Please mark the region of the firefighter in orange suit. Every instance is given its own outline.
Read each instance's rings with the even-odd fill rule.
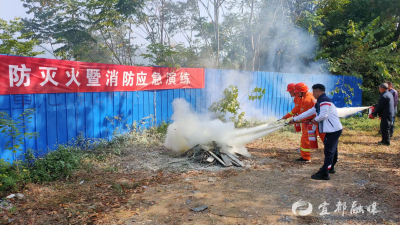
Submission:
[[[299,111],[295,113],[299,114],[299,115],[313,107],[314,107],[316,100],[313,96],[313,94],[307,91],[310,89],[303,83],[299,83],[295,85],[295,91],[296,95],[300,98]],[[302,120],[302,131],[302,135],[300,149],[301,157],[295,161],[304,162],[309,162],[311,161],[309,137],[308,136],[307,122],[311,121],[315,116],[315,115],[309,117]],[[324,139],[325,134],[319,134],[320,137],[323,141]],[[318,129],[317,132],[318,134]]]
[[[287,119],[291,117],[293,117],[299,114],[300,110],[301,98],[297,96],[297,95],[295,92],[295,83],[291,83],[287,85],[287,91],[290,93],[291,97],[294,97],[294,103],[295,105],[293,109],[288,113],[284,116],[283,115],[282,119]],[[297,152],[300,153],[300,148],[299,149],[298,147]],[[301,132],[299,131],[295,130],[297,131],[295,132]]]
[[[287,85],[287,91],[290,93],[291,97],[295,97],[294,98],[295,107],[289,113],[285,115],[282,119],[287,119],[299,113],[301,100],[296,94],[295,91],[295,84],[293,83],[291,83]]]

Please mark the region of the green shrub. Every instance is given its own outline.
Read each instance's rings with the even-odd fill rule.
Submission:
[[[67,178],[71,176],[73,171],[80,168],[81,164],[84,154],[79,148],[60,145],[57,150],[50,152],[42,158],[36,159],[33,165],[30,169],[30,174],[33,182],[51,181],[59,179]]]
[[[83,134],[79,135],[76,140],[71,142],[67,145],[59,145],[57,149],[49,152],[42,157],[36,158],[34,152],[29,149],[24,153],[19,155],[15,147],[12,152],[17,160],[11,163],[0,159],[0,190],[4,196],[6,192],[12,192],[20,190],[29,182],[45,182],[68,178],[72,175],[74,171],[80,169],[84,159],[91,158],[101,161],[108,157],[110,152],[110,154],[119,155],[125,150],[131,148],[136,145],[149,146],[158,146],[163,143],[166,133],[169,124],[164,122],[160,125],[147,128],[133,124],[127,133],[121,133],[115,132],[113,139],[109,142],[103,139],[95,140],[84,138]],[[3,116],[4,118],[12,124],[17,123]],[[12,131],[16,133],[20,132],[16,126]]]
[[[12,164],[8,162],[4,161],[4,159],[0,159],[0,190],[1,192],[12,191],[17,191],[28,182],[30,181],[30,176],[29,171],[25,166],[24,164],[19,164],[17,167],[17,164]]]

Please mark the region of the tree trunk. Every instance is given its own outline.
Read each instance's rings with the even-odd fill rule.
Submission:
[[[214,0],[214,24],[216,47],[216,64],[217,70],[219,67],[219,32],[219,14],[220,0]]]
[[[397,29],[394,36],[394,40],[392,41],[399,41],[400,39],[400,15],[399,17],[399,23],[397,25]]]
[[[251,5],[251,12],[250,16],[249,23],[251,38],[251,44],[253,56],[252,61],[252,71],[254,71],[255,67],[256,54],[254,42],[254,33],[252,27],[253,29],[252,25],[252,21],[254,13],[254,0],[252,0]]]
[[[163,35],[164,27],[164,0],[161,0],[161,4],[160,17],[161,23],[160,38],[160,44],[163,45],[164,43]]]

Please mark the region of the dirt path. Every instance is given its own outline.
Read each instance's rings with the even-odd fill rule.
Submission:
[[[125,224],[273,224],[284,223],[307,224],[330,224],[334,223],[365,224],[386,224],[400,222],[400,172],[399,147],[396,141],[391,147],[377,147],[376,143],[380,139],[372,133],[359,137],[356,132],[346,131],[341,139],[340,156],[336,174],[331,175],[331,181],[316,181],[310,179],[310,175],[316,172],[322,164],[323,158],[322,150],[314,151],[312,164],[300,164],[292,162],[299,156],[295,150],[296,142],[299,136],[291,133],[281,133],[270,137],[266,140],[259,140],[249,145],[253,158],[248,161],[248,168],[243,170],[224,170],[217,172],[195,172],[182,174],[177,181],[167,185],[161,185],[147,188],[145,193],[140,196],[132,195],[129,200],[143,202],[143,211],[132,217],[124,211],[114,214],[111,218],[126,218]],[[292,211],[292,204],[302,199],[311,203],[314,211],[308,216],[296,216]],[[207,210],[200,212],[191,212],[190,208],[207,205]],[[327,215],[321,215],[322,209],[318,207],[325,202],[327,203]],[[335,211],[339,201],[346,204],[345,210]],[[278,137],[285,139],[283,144],[276,141]],[[373,213],[373,205],[375,201],[376,207],[377,213]]]
[[[375,132],[359,134],[359,132],[345,130],[340,140],[340,152],[337,173],[332,175],[330,181],[312,181],[310,177],[323,163],[323,150],[312,151],[312,163],[300,164],[293,161],[300,156],[296,150],[300,136],[289,132],[280,132],[248,145],[252,158],[245,161],[247,168],[223,168],[219,166],[206,167],[191,163],[181,158],[174,158],[161,148],[145,149],[136,149],[120,157],[115,157],[107,162],[101,170],[82,172],[68,182],[57,182],[40,186],[30,186],[25,200],[14,203],[19,207],[17,212],[25,215],[8,215],[17,224],[200,224],[380,224],[400,224],[400,182],[399,135],[395,136],[392,147],[379,147],[375,144],[379,139]],[[299,200],[309,202],[313,207],[312,213],[307,216],[297,216],[292,211],[292,205]],[[194,212],[189,209],[205,205],[209,206],[205,211]],[[335,212],[339,201],[346,204],[345,210]],[[327,215],[321,215],[322,209],[318,207],[326,201]],[[377,214],[372,213],[374,201],[376,205]],[[108,168],[117,168],[114,172]],[[79,184],[81,180],[85,180],[84,184]],[[297,213],[305,207],[298,208]]]

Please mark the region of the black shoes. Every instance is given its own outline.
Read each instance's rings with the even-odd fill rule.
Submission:
[[[330,169],[327,171],[331,174],[337,173],[336,172],[336,170],[334,169]]]
[[[378,142],[378,145],[383,145],[390,146],[390,143]]]
[[[329,173],[323,173],[320,171],[317,172],[317,173],[311,176],[312,179],[319,180],[330,180]]]
[[[300,158],[298,159],[294,160],[297,162],[311,162],[311,160],[306,160],[302,158]]]

